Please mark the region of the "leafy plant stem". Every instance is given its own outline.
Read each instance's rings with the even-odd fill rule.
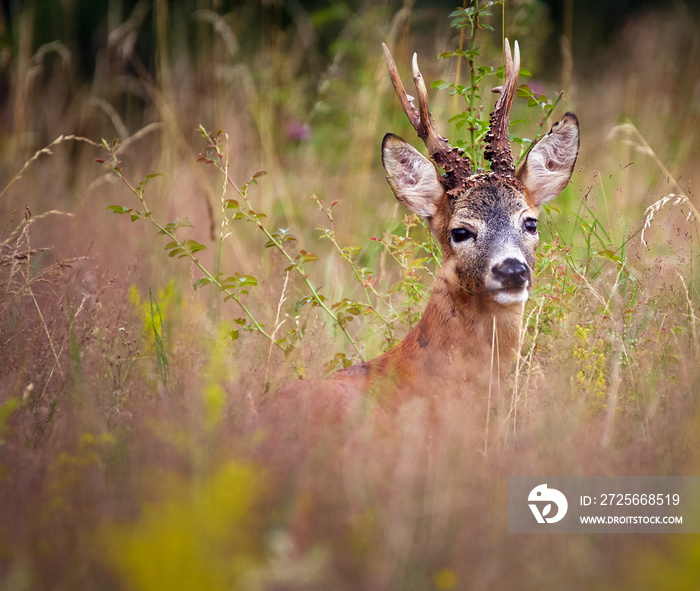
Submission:
[[[475,97],[477,86],[475,59],[474,57],[477,50],[477,35],[479,23],[479,0],[474,0],[474,16],[471,22],[471,50],[469,53],[468,62],[470,69],[470,79],[469,112],[471,117],[473,117],[475,106]],[[476,134],[477,130],[473,122],[470,126],[470,143],[473,151],[472,158],[473,163],[479,162],[477,147]]]
[[[544,130],[546,129],[546,123],[563,97],[563,91],[556,94],[556,97],[552,103],[543,107],[543,115],[539,124],[539,128],[537,133],[530,143],[528,149],[522,149],[520,154],[515,164],[517,169],[528,153],[530,148],[538,142],[544,134]]]
[[[322,308],[339,328],[358,354],[362,357],[362,352],[356,341],[349,333],[332,310],[326,304],[324,300],[310,281],[308,276],[299,264],[285,249],[283,245],[265,226],[256,215],[252,215],[248,212],[241,210],[244,218],[254,223],[265,236],[271,245],[275,246],[291,265],[289,266],[297,271],[307,287],[317,305]],[[204,128],[200,127],[201,133],[207,138],[214,149],[217,157],[214,162],[217,168],[224,174],[226,181],[238,194],[245,202],[251,212],[253,210],[246,194],[231,178],[228,172],[227,164],[218,143],[217,138],[211,136]]]
[[[160,233],[170,238],[205,276],[209,281],[215,285],[239,306],[243,312],[252,323],[254,330],[275,344],[280,350],[284,351],[284,347],[271,336],[256,319],[237,293],[225,287],[215,274],[213,274],[203,266],[186,245],[176,237],[175,233],[161,224],[153,218],[153,213],[149,208],[145,200],[142,187],[134,187],[125,176],[121,164],[114,154],[114,148],[103,140],[103,145],[110,154],[112,161],[108,163],[117,175],[141,204],[143,211],[139,213],[140,218],[145,219],[158,229]]]
[[[460,55],[457,59],[457,64],[455,76],[455,88],[460,82],[461,76],[462,56]],[[464,47],[464,39],[465,35],[464,28],[460,28],[460,33],[458,51],[461,53]],[[453,103],[453,111],[457,112],[458,99],[459,95],[455,93]],[[467,7],[468,0],[463,0],[463,4],[462,7],[465,11]]]
[[[317,197],[314,194],[312,197],[317,203],[319,207],[328,218],[331,226],[330,229],[323,227],[324,235],[329,239],[341,256],[348,264],[358,282],[362,287],[368,304],[371,309],[380,319],[387,326],[391,326],[391,323],[380,313],[372,302],[370,292],[387,307],[391,307],[390,305],[374,287],[373,285],[366,283],[351,257],[338,243],[335,237],[335,232],[333,226],[332,210],[326,209]]]

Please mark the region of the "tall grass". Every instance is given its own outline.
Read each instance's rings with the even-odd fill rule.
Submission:
[[[32,35],[41,28],[33,5],[14,9],[6,67],[8,89],[0,151],[0,589],[276,589],[689,588],[698,583],[697,536],[515,535],[506,533],[507,475],[697,474],[698,218],[691,189],[700,146],[695,135],[681,133],[698,122],[691,98],[698,61],[684,50],[700,42],[682,8],[632,19],[603,57],[568,55],[563,80],[538,66],[534,50],[545,16],[540,5],[505,12],[506,32],[516,32],[532,75],[515,104],[512,131],[526,147],[549,110],[526,105],[571,83],[551,119],[571,108],[582,122],[582,150],[570,188],[543,213],[535,287],[526,310],[520,352],[500,400],[417,398],[385,413],[371,396],[351,413],[340,412],[321,381],[309,380],[306,402],[294,405],[274,395],[282,383],[326,376],[334,368],[377,355],[397,342],[419,318],[441,260],[425,226],[399,208],[382,176],[378,145],[387,130],[413,138],[383,71],[380,41],[390,42],[401,68],[416,47],[426,79],[448,81],[430,96],[441,131],[467,145],[479,127],[446,123],[454,111],[455,60],[429,60],[459,46],[459,31],[449,29],[447,15],[396,3],[332,4],[309,13],[300,5],[242,3],[225,12],[217,3],[197,3],[197,12],[159,1],[126,13],[114,2],[98,36],[95,72],[81,79],[75,35],[42,46]],[[479,60],[494,71],[500,66],[501,9],[496,6]],[[492,107],[482,87],[481,120]]]

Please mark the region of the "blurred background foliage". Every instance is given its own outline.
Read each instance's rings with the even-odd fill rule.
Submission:
[[[449,25],[455,2],[408,0],[5,1],[0,15],[0,589],[391,589],[692,588],[698,585],[698,536],[510,536],[505,521],[506,477],[510,474],[695,474],[699,473],[697,216],[694,189],[700,179],[700,19],[697,2],[512,0],[494,7],[480,38],[482,65],[501,66],[503,36],[519,40],[527,88],[515,102],[511,131],[515,153],[542,129],[541,97],[564,93],[545,129],[568,109],[577,112],[582,128],[581,151],[571,185],[542,215],[536,286],[526,310],[524,342],[519,360],[484,434],[483,400],[411,401],[398,410],[389,429],[367,406],[341,419],[324,406],[294,407],[275,399],[276,387],[295,378],[322,378],[334,367],[379,354],[401,338],[419,318],[441,258],[423,225],[398,207],[384,179],[378,149],[386,131],[416,139],[387,81],[380,43],[389,44],[405,81],[414,50],[427,81],[465,82],[455,59],[432,59],[460,46],[460,31]],[[437,125],[453,142],[469,138],[451,118],[466,106],[446,89],[429,91]],[[484,82],[478,116],[489,117],[494,76]],[[228,293],[203,284],[202,267],[222,279]],[[273,336],[266,340],[242,306]],[[247,201],[256,216],[246,218],[240,205]],[[230,183],[215,167],[226,162]]]

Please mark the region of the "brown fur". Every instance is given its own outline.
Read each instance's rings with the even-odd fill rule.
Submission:
[[[465,391],[482,395],[497,390],[509,368],[518,345],[524,301],[505,305],[494,297],[494,269],[500,260],[515,258],[527,267],[530,279],[534,271],[537,234],[526,230],[525,220],[536,220],[540,205],[559,194],[568,181],[578,152],[578,122],[569,112],[533,150],[516,177],[490,173],[474,175],[461,195],[454,197],[440,187],[434,165],[398,137],[387,135],[383,146],[383,158],[390,184],[400,202],[425,218],[442,249],[443,264],[430,300],[420,321],[398,345],[378,358],[337,372],[333,377],[339,388],[367,392],[376,387],[385,395],[402,397],[424,393],[433,397],[458,396]],[[469,228],[477,237],[473,240],[457,243],[450,237],[454,228]],[[551,166],[548,160],[553,153],[560,159]],[[537,167],[527,165],[531,158]]]
[[[421,320],[397,346],[370,362],[342,370],[333,375],[335,379],[361,381],[363,389],[369,389],[376,381],[391,382],[396,392],[417,393],[429,390],[447,395],[458,395],[463,389],[485,391],[497,384],[509,366],[518,342],[522,313],[522,307],[504,307],[494,302],[489,294],[483,292],[483,282],[478,280],[475,270],[482,266],[483,259],[465,260],[457,255],[450,244],[448,226],[457,211],[473,216],[469,209],[478,201],[482,207],[488,198],[483,191],[485,184],[482,180],[459,200],[450,199],[445,195],[442,199],[437,213],[428,223],[442,247],[443,255],[443,266]],[[518,200],[518,213],[528,205],[521,196]],[[496,179],[488,179],[487,183],[497,182],[499,196],[504,188]],[[493,355],[494,345],[498,354]]]
[[[463,158],[436,132],[428,108],[426,91],[414,57],[414,76],[418,90],[420,113],[408,99],[388,49],[384,48],[392,81],[407,115],[437,163],[444,157],[457,158],[441,178],[434,164],[407,142],[389,133],[382,142],[382,159],[390,185],[399,203],[425,220],[442,248],[443,264],[430,300],[420,321],[398,345],[376,359],[341,370],[329,381],[307,384],[307,394],[331,391],[337,395],[330,406],[348,408],[369,392],[381,399],[400,400],[408,396],[425,394],[436,400],[468,393],[481,400],[483,394],[498,392],[518,345],[524,305],[532,283],[538,239],[536,223],[540,205],[558,195],[569,181],[578,154],[579,138],[578,119],[568,112],[530,152],[523,166],[515,176],[507,136],[508,114],[517,83],[519,61],[517,43],[515,64],[511,63],[508,42],[505,55],[510,66],[506,92],[497,103],[490,133],[490,159],[495,172],[472,174],[467,158]],[[459,183],[452,182],[458,172]]]

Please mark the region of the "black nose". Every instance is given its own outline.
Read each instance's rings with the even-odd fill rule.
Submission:
[[[491,272],[493,276],[501,285],[501,289],[520,289],[526,286],[531,280],[531,273],[529,267],[522,261],[513,258],[509,258],[491,268]]]

